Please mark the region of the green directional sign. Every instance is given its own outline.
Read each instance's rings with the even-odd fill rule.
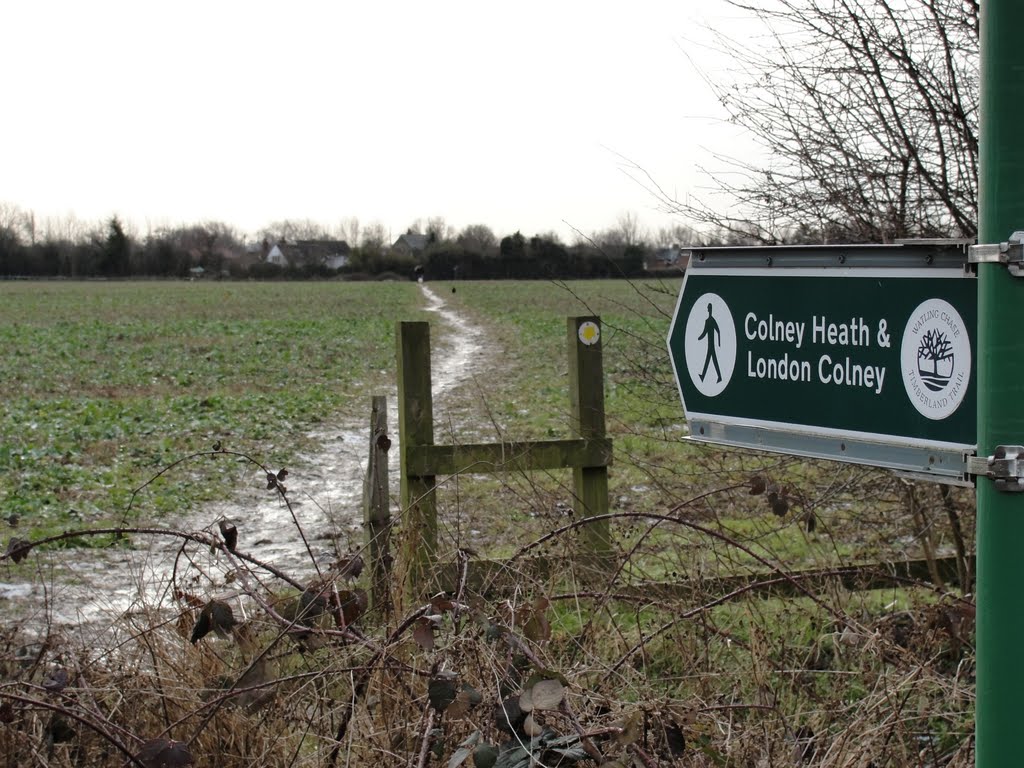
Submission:
[[[976,281],[966,268],[963,248],[918,245],[807,249],[706,249],[690,259],[667,342],[692,439],[890,467],[950,481],[963,479],[967,456],[976,446]]]

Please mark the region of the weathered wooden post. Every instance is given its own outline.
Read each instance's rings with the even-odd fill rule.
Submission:
[[[390,544],[390,517],[388,475],[389,471],[388,452],[391,444],[388,433],[386,396],[372,396],[368,464],[364,487],[364,521],[371,572],[371,593],[372,605],[387,613],[391,607],[390,582],[391,565]]]
[[[569,317],[567,324],[568,365],[572,428],[579,438],[590,440],[605,438],[604,382],[600,318],[596,317]],[[577,516],[586,518],[605,515],[609,512],[607,464],[599,466],[574,466],[574,510]],[[609,556],[612,552],[609,521],[605,519],[588,525],[582,529],[589,553],[599,558]]]
[[[404,517],[400,558],[404,597],[419,600],[437,564],[436,476],[463,473],[495,473],[513,467],[520,472],[572,468],[574,473],[574,510],[580,518],[602,517],[609,511],[607,466],[612,462],[612,444],[605,434],[603,379],[600,321],[597,317],[568,318],[569,391],[574,435],[570,439],[450,445],[434,445],[428,323],[420,322],[399,322],[397,334],[401,455],[401,500]],[[612,553],[609,521],[603,518],[583,527],[584,555],[591,566],[604,563]]]
[[[410,452],[417,447],[434,445],[429,323],[425,322],[399,322],[397,328],[398,385],[401,478],[400,496],[403,516],[402,524],[403,534],[400,555],[403,566],[403,594],[415,596],[424,588],[426,579],[435,563],[437,543],[437,527],[435,477],[431,475],[414,474],[409,467]]]

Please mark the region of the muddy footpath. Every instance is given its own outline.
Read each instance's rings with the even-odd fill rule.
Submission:
[[[362,543],[362,495],[369,445],[369,397],[357,404],[358,412],[340,414],[332,423],[319,425],[309,435],[315,448],[298,456],[288,468],[287,486],[290,503],[301,526],[301,534],[283,500],[267,489],[266,474],[255,468],[244,475],[241,489],[231,499],[202,506],[180,520],[160,520],[158,526],[181,531],[214,530],[219,519],[231,520],[238,528],[239,549],[301,580],[316,574],[306,545],[324,568],[335,559],[337,547]],[[163,536],[138,536],[132,549],[79,549],[31,554],[37,566],[33,582],[6,582],[0,574],[0,613],[7,619],[13,617],[60,626],[102,628],[133,612],[141,612],[168,599],[172,588],[172,574],[182,540]],[[438,316],[431,322],[433,395],[436,415],[440,420],[455,401],[457,391],[485,369],[490,353],[482,329],[454,310],[428,284],[420,284],[427,309]],[[178,559],[179,586],[188,587],[190,578],[198,589],[208,588],[210,579],[201,573],[209,558],[199,557],[194,563]],[[397,446],[398,424],[395,387],[393,383],[388,398],[389,433]],[[391,460],[392,496],[398,491],[397,458]]]

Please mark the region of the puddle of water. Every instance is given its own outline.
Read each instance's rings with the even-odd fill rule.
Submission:
[[[33,591],[33,585],[26,583],[6,583],[0,582],[0,600],[9,599],[23,599],[29,597]]]
[[[81,550],[61,552],[39,567],[50,569],[36,584],[0,584],[0,607],[17,604],[22,615],[48,603],[53,623],[67,625],[111,621],[133,609],[158,604],[170,594],[172,568],[180,547],[180,539],[142,536],[133,550]],[[311,550],[322,568],[334,560],[336,538],[340,549],[362,545],[362,492],[369,445],[369,402],[360,415],[343,414],[335,425],[322,425],[309,434],[317,448],[298,456],[285,481],[293,509]],[[208,505],[182,520],[166,522],[169,528],[190,531],[216,528],[216,520],[227,518],[239,528],[239,549],[301,580],[315,573],[302,537],[283,501],[266,488],[266,476],[258,471],[245,476],[244,486],[232,499]],[[428,285],[420,284],[429,311],[437,313],[441,321],[434,329],[433,372],[435,408],[444,409],[451,404],[452,393],[482,368],[484,352],[484,331],[452,309]],[[192,544],[188,550],[201,560],[191,572],[198,579],[197,590],[207,589],[210,580],[202,576],[221,572],[208,553]],[[398,412],[394,391],[388,395],[389,424],[394,445],[398,443]],[[398,486],[397,460],[391,462],[393,488]]]

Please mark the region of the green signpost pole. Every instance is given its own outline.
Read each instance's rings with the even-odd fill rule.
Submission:
[[[1024,493],[999,492],[991,480],[978,478],[978,536],[976,765],[980,768],[1024,766],[1024,740],[1021,733],[1024,684]],[[1005,242],[1014,230],[1024,230],[1024,59],[1019,38],[1024,28],[1024,4],[1017,0],[988,0],[981,4],[982,81],[980,146],[979,243]],[[1024,279],[1012,276],[1004,264],[979,263],[978,455],[990,456],[998,445],[1018,445],[1024,442]]]

